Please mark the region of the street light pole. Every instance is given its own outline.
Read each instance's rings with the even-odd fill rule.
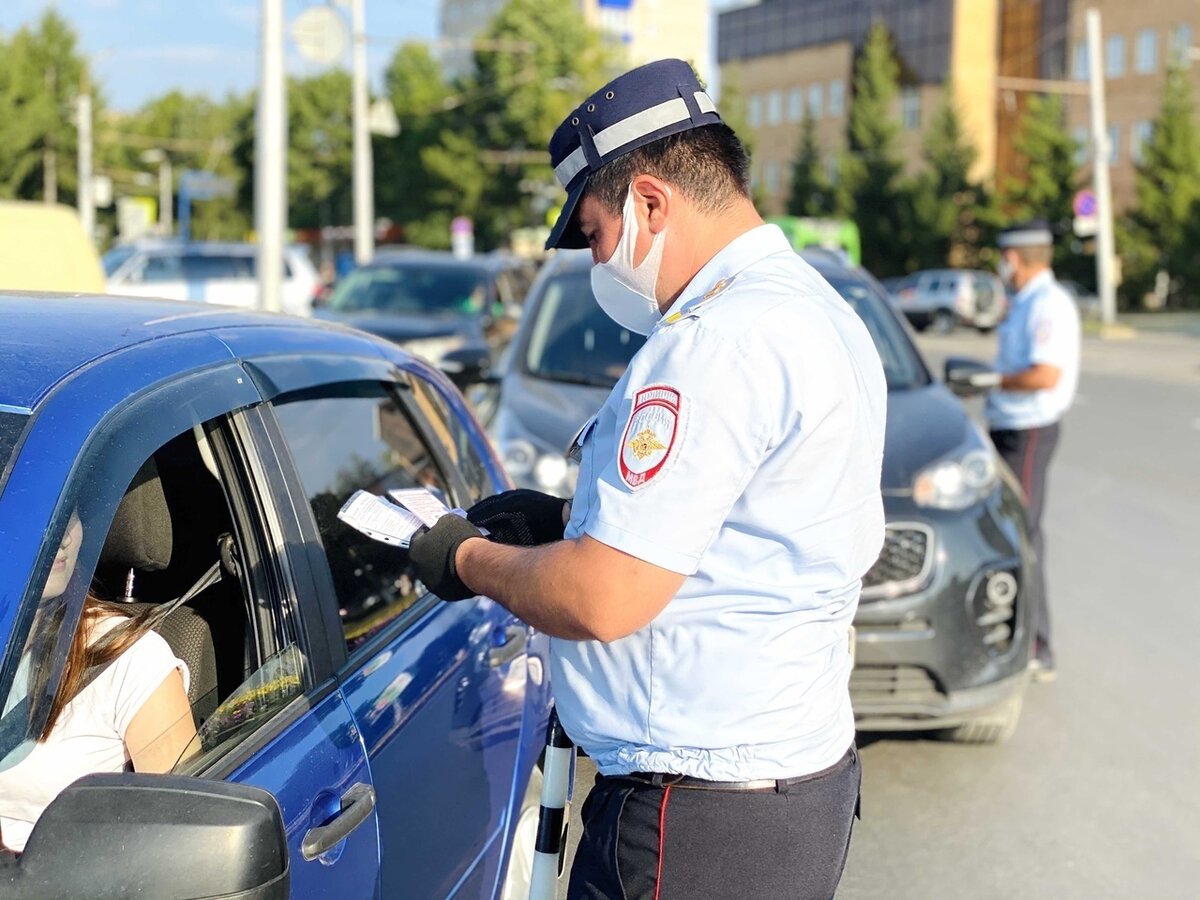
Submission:
[[[370,263],[374,252],[373,164],[368,118],[368,92],[364,0],[350,0],[352,44],[353,154],[353,189],[354,241],[356,261],[360,264]]]
[[[95,203],[93,173],[93,126],[92,101],[90,79],[85,67],[82,79],[81,89],[77,99],[77,173],[78,177],[77,204],[83,229],[90,243],[95,241]]]
[[[1097,218],[1096,266],[1098,291],[1101,302],[1102,325],[1109,327],[1115,325],[1116,307],[1114,269],[1114,241],[1112,199],[1109,169],[1110,165],[1111,149],[1107,130],[1100,13],[1096,8],[1089,8],[1086,14],[1086,19],[1093,154],[1093,173]]]
[[[255,155],[255,224],[258,240],[259,307],[269,311],[280,311],[282,307],[283,240],[287,217],[286,200],[286,97],[284,75],[284,0],[262,0],[261,16],[260,79],[256,116]]]

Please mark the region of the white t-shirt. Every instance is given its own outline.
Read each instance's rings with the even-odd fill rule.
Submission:
[[[165,640],[155,632],[147,632],[68,703],[47,740],[37,743],[24,760],[0,773],[0,834],[5,848],[21,852],[38,817],[61,791],[85,774],[123,771],[130,759],[123,737],[137,712],[174,669],[181,671],[186,689],[190,677],[186,664],[177,658]],[[124,620],[117,616],[96,625],[97,639]]]

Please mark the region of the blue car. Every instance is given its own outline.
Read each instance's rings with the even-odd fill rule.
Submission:
[[[357,489],[427,488],[451,507],[464,507],[511,484],[461,397],[442,374],[388,342],[339,326],[225,308],[139,299],[0,295],[0,775],[26,757],[46,723],[42,699],[56,691],[86,596],[165,614],[156,629],[189,670],[188,701],[198,734],[168,773],[114,772],[86,775],[63,790],[36,821],[22,854],[0,854],[0,895],[7,897],[502,898],[523,896],[536,829],[541,756],[550,704],[548,640],[486,597],[445,604],[414,579],[406,552],[371,540],[336,519],[344,500]],[[66,591],[50,592],[68,527],[83,530]]]

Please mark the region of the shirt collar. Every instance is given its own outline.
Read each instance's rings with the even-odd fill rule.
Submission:
[[[723,281],[728,284],[741,272],[763,259],[780,252],[794,252],[782,230],[776,225],[764,224],[739,235],[718,252],[691,280],[677,299],[664,314],[662,321],[675,314],[683,315],[707,299],[714,287]]]
[[[1013,303],[1021,303],[1043,290],[1053,278],[1053,272],[1049,269],[1045,269],[1039,273],[1022,287],[1014,296]]]

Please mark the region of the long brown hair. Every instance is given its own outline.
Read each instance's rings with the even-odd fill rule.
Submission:
[[[155,607],[151,606],[133,613],[124,604],[105,602],[89,592],[69,648],[62,677],[49,708],[47,719],[38,740],[45,741],[57,723],[64,709],[87,684],[93,671],[114,661],[151,628],[148,619]],[[93,639],[95,628],[100,621],[114,615],[126,618],[126,622],[117,625],[98,639]]]

